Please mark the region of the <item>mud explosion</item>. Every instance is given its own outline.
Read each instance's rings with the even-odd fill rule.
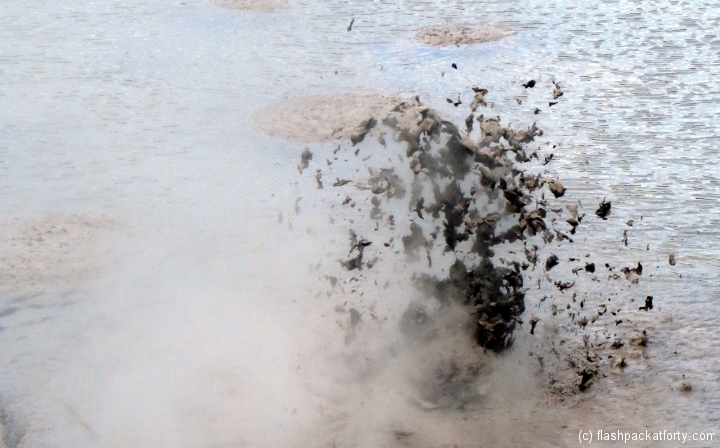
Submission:
[[[374,223],[374,240],[349,228],[350,246],[347,259],[339,260],[348,277],[341,281],[333,277],[333,288],[339,282],[372,282],[372,276],[360,277],[359,272],[374,268],[385,256],[416,265],[410,281],[416,286],[418,300],[412,300],[400,319],[400,330],[410,346],[424,353],[428,346],[442,347],[413,361],[423,363],[417,370],[422,373],[412,381],[417,393],[411,400],[423,409],[462,407],[478,398],[474,385],[482,373],[483,357],[459,356],[452,346],[468,339],[487,351],[501,352],[513,345],[515,332],[524,324],[526,331],[535,336],[540,316],[525,317],[528,286],[549,282],[562,295],[572,291],[572,303],[576,303],[575,281],[552,280],[547,273],[562,262],[555,254],[542,261],[539,253],[562,241],[572,242],[586,214],[579,212],[579,204],[565,204],[570,216],[562,225],[548,215],[563,213],[553,202],[567,193],[560,180],[542,170],[549,161],[529,146],[543,133],[534,123],[520,131],[501,125],[501,117],[490,117],[477,113],[479,106],[486,107],[486,89],[474,88],[475,98],[463,128],[441,117],[437,111],[424,105],[418,97],[399,99],[390,111],[362,118],[353,130],[344,130],[358,157],[361,141],[387,149],[393,144],[404,145],[404,157],[389,157],[383,166],[367,166],[369,177],[355,180],[337,178],[332,188],[358,188],[365,199],[341,193],[342,207],[354,208],[368,201],[372,206],[362,218]],[[598,320],[608,306],[602,303],[594,316],[586,316],[585,299],[578,303],[582,313],[567,305],[570,321],[563,339],[556,335],[539,337],[537,358],[542,370],[547,368],[550,390],[560,394],[575,394],[589,388],[605,368],[625,368],[625,356],[614,362],[612,354],[603,360],[590,352],[622,347],[620,340],[606,347],[599,339],[608,336],[599,329],[592,342],[588,330],[580,337],[577,332]],[[339,306],[336,311],[349,313],[345,343],[349,346],[357,341],[356,329],[363,321],[362,312]],[[643,270],[639,267],[621,269],[628,281],[636,283]],[[611,204],[603,199],[595,215],[604,221],[610,213]],[[312,152],[304,150],[298,169],[311,168]],[[572,272],[595,273],[595,263],[583,260],[583,267],[574,268]],[[631,339],[634,346],[644,347],[649,339],[646,332]],[[548,303],[547,314],[558,315],[559,309],[556,303]],[[319,190],[323,188],[321,169],[315,170]],[[555,359],[544,359],[545,341]],[[404,252],[392,251],[398,238]],[[608,280],[620,278],[614,273]]]

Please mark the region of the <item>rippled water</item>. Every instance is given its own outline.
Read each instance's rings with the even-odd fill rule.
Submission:
[[[100,214],[148,223],[160,234],[143,238],[186,248],[196,260],[212,254],[234,266],[248,289],[264,294],[261,277],[273,260],[250,261],[280,233],[265,226],[283,210],[288,215],[301,188],[289,177],[303,145],[266,137],[253,122],[254,111],[287,95],[356,91],[416,94],[448,115],[462,117],[443,98],[477,84],[488,89],[496,113],[519,128],[534,121],[559,145],[547,169],[560,175],[568,189],[591,212],[604,196],[614,202],[611,222],[590,221],[585,228],[598,257],[629,264],[641,258],[651,275],[633,290],[638,297],[654,294],[659,316],[655,326],[652,371],[638,376],[636,404],[627,404],[622,393],[604,404],[608,413],[638,411],[675,429],[711,430],[718,417],[718,300],[718,213],[714,206],[720,190],[717,150],[720,139],[720,88],[716,80],[720,74],[720,9],[708,1],[529,1],[465,2],[439,1],[359,2],[351,1],[291,2],[288,9],[266,14],[220,9],[210,2],[0,2],[0,210],[4,216],[30,218],[56,212]],[[52,382],[55,348],[83,346],[72,335],[83,325],[103,325],[82,320],[82,308],[52,329],[43,328],[41,311],[26,310],[0,316],[5,377],[0,394],[29,412],[43,414],[46,434],[61,425],[27,403],[36,398],[36,385],[25,380],[41,371]],[[429,48],[412,40],[416,29],[443,21],[505,23],[517,33],[498,42],[469,47]],[[668,389],[685,375],[693,379],[694,394],[682,397]],[[566,90],[557,107],[547,108],[553,78]],[[634,219],[627,250],[620,243],[627,219]],[[185,278],[178,290],[201,289],[203,282]],[[46,446],[72,446],[70,441],[48,438],[41,439]],[[519,84],[533,77],[539,86],[526,92]],[[675,251],[679,264],[669,267],[666,254]],[[5,308],[18,296],[12,290],[3,297]],[[146,262],[156,267],[166,260],[159,256]],[[355,17],[352,33],[345,31],[351,17]],[[316,247],[307,250],[318,255],[327,249]],[[92,311],[102,315],[102,299]]]

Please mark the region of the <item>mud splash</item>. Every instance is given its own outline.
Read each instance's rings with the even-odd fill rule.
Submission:
[[[572,269],[572,275],[593,274],[596,266],[587,256],[565,261],[553,254],[539,258],[558,244],[571,244],[581,234],[585,215],[558,178],[548,175],[534,145],[544,134],[534,123],[520,130],[502,126],[500,117],[487,117],[481,113],[487,105],[480,101],[473,103],[464,131],[416,98],[396,100],[390,111],[363,115],[337,150],[370,153],[388,162],[366,167],[370,176],[339,180],[335,185],[339,210],[368,202],[373,208],[349,221],[349,253],[338,262],[346,270],[332,277],[332,290],[327,293],[337,313],[349,315],[347,322],[338,322],[345,330],[345,349],[354,367],[375,377],[384,369],[404,372],[396,386],[410,406],[426,411],[469,409],[483,399],[482,384],[486,384],[494,355],[513,347],[518,330],[530,335],[522,344],[536,361],[543,390],[561,402],[588,392],[597,381],[623,370],[629,361],[642,364],[650,337],[627,313],[625,320],[617,318],[621,303],[611,305],[576,288],[576,280],[565,277],[569,263],[581,265]],[[389,268],[416,288],[405,310],[380,312],[378,285]],[[533,302],[533,314],[526,315],[526,294],[531,287],[542,288],[547,283],[557,292]],[[616,275],[604,279],[594,275],[591,280],[606,284],[609,289],[620,293]],[[383,326],[389,319],[398,324],[402,344]],[[379,300],[369,304],[361,298],[365,292]],[[374,360],[382,365],[354,364],[360,359]],[[564,210],[570,211],[568,219],[558,220]],[[478,95],[485,96],[487,89],[476,89]],[[642,272],[632,268],[636,281]],[[319,176],[323,169],[310,165]],[[403,148],[401,157],[394,149]],[[393,354],[389,361],[385,350]]]

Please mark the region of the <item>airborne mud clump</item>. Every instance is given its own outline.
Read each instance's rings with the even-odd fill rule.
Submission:
[[[422,43],[433,46],[441,46],[470,45],[496,41],[514,34],[507,26],[496,24],[449,24],[424,28],[418,31],[415,38]]]

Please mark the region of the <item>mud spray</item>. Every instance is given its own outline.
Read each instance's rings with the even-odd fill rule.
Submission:
[[[302,126],[303,114],[319,113],[337,103],[343,105],[330,115],[338,127],[320,134],[338,143],[332,151],[304,149],[297,168],[307,193],[295,203],[326,211],[332,230],[325,234],[328,253],[315,268],[318,282],[326,284],[307,305],[312,328],[327,328],[315,344],[324,347],[297,365],[306,390],[316,397],[310,408],[315,414],[309,431],[297,430],[300,446],[515,446],[559,443],[558,424],[537,412],[545,405],[559,406],[586,398],[594,383],[622,372],[630,363],[642,366],[649,335],[635,319],[652,308],[652,297],[638,304],[621,291],[619,280],[638,283],[643,265],[619,268],[592,259],[592,248],[575,248],[574,238],[582,237],[583,222],[608,219],[613,205],[602,198],[590,208],[574,201],[560,180],[545,171],[555,145],[533,122],[522,130],[503,126],[485,101],[488,90],[475,87],[468,117],[457,125],[423,104],[419,97],[391,98],[376,96],[312,97],[305,100],[321,107],[281,108],[292,120],[263,120],[268,131],[309,141],[317,125]],[[606,295],[600,298],[579,285],[602,284]],[[560,247],[583,254],[562,259],[552,252]],[[552,92],[557,100],[563,92],[557,83]],[[623,297],[612,304],[606,296],[618,294]],[[525,295],[531,289],[536,292],[529,303]],[[306,418],[313,416],[307,407],[301,413]]]

